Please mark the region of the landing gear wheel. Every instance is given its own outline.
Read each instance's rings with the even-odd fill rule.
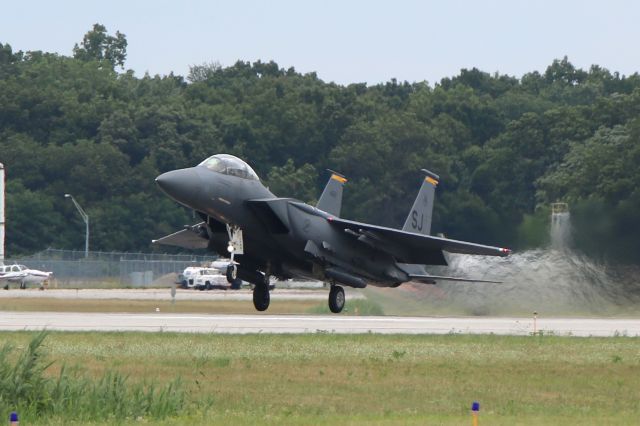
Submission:
[[[254,306],[257,311],[265,311],[269,307],[270,301],[270,296],[268,284],[262,284],[260,285],[256,285],[253,290],[253,300]]]
[[[345,303],[345,296],[344,289],[340,286],[332,285],[329,295],[329,309],[334,313],[339,313],[343,310]]]
[[[242,280],[238,278],[231,283],[231,289],[236,290],[237,290],[241,289],[242,285]]]
[[[231,264],[227,266],[226,272],[226,276],[228,283],[233,284],[234,282],[237,278],[237,267],[235,264]]]
[[[25,282],[21,282],[20,287],[20,289],[26,289],[26,284]]]

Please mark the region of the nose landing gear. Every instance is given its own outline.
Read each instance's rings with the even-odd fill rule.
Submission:
[[[345,303],[345,293],[343,287],[333,284],[332,283],[330,291],[328,303],[329,305],[329,309],[334,313],[339,313],[343,310]]]
[[[242,270],[242,279],[245,279],[255,284],[253,291],[253,303],[257,311],[263,311],[267,310],[270,304],[270,281],[271,269],[269,265],[264,275],[258,271],[254,271]],[[243,242],[242,229],[237,226],[228,224],[227,229],[229,240],[228,248],[227,249],[230,254],[230,263],[227,268],[226,273],[227,280],[232,284],[238,281],[238,266],[234,260],[235,253],[239,255],[243,254]]]
[[[237,278],[237,265],[234,263],[230,263],[227,267],[226,272],[226,276],[227,280],[229,283],[233,283]]]

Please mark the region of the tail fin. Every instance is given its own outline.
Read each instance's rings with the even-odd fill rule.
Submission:
[[[435,194],[435,189],[439,180],[439,176],[425,169],[421,170],[427,175],[424,180],[414,203],[402,229],[404,231],[428,235],[430,234]]]
[[[317,208],[337,217],[340,216],[344,183],[346,183],[347,179],[339,173],[329,170],[332,174],[316,206]]]

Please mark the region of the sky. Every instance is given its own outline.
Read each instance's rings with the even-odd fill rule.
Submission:
[[[205,1],[125,0],[94,1],[88,0],[0,0],[0,43],[9,43],[15,51],[39,50],[71,56],[73,47],[96,22],[105,25],[110,35],[120,30],[128,40],[126,68],[134,70],[137,76],[173,73],[186,76],[190,66],[213,62],[228,66],[238,61],[274,60],[283,68],[293,67],[301,73],[316,72],[323,81],[344,84],[365,82],[371,85],[395,79],[400,81],[438,83],[442,78],[456,76],[462,68],[478,68],[483,71],[520,77],[525,73],[535,71],[543,72],[552,61],[567,56],[576,67],[587,69],[593,64],[627,75],[640,71],[640,2],[619,0],[500,0],[396,1],[325,0]]]

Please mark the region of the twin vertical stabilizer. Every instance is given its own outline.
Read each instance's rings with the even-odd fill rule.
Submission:
[[[426,176],[402,229],[403,231],[427,235],[430,235],[435,195],[435,190],[439,182],[439,176],[436,174],[425,169],[422,169]],[[344,184],[347,182],[347,179],[339,173],[329,170],[332,174],[316,206],[317,208],[337,217],[340,217]]]
[[[426,175],[418,194],[402,229],[404,231],[426,235],[430,235],[431,226],[435,195],[435,190],[439,180],[439,176],[425,169],[421,169]]]
[[[341,207],[342,203],[343,187],[347,180],[345,177],[336,172],[329,170],[332,174],[316,206],[317,208],[337,217],[340,217]]]

